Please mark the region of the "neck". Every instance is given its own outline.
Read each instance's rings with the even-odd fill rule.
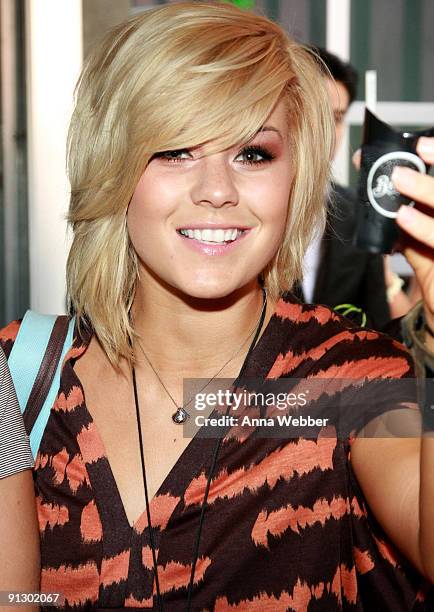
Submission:
[[[158,284],[138,287],[133,306],[133,312],[135,331],[139,336],[141,346],[157,371],[193,377],[210,376],[230,358],[231,361],[222,373],[222,376],[236,376],[240,364],[243,360],[253,338],[259,321],[263,304],[262,290],[256,281],[250,285],[223,298],[215,299],[207,299],[193,298],[175,290],[165,288]],[[272,308],[267,308],[263,329],[271,316]],[[136,357],[141,361],[141,352],[136,350]]]

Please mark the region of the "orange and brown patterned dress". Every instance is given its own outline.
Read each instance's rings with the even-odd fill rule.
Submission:
[[[335,611],[398,612],[429,609],[425,602],[426,584],[390,544],[369,509],[350,466],[350,440],[320,435],[315,439],[246,437],[242,439],[224,438],[210,489],[194,583],[192,611]],[[41,539],[42,571],[41,590],[66,594],[65,609],[92,610],[112,608],[157,609],[146,512],[130,527],[99,433],[84,402],[83,388],[74,371],[74,363],[86,349],[91,334],[76,339],[63,364],[60,389],[43,436],[34,471]],[[283,298],[247,363],[246,377],[279,378],[329,377],[356,378],[367,376],[400,377],[411,376],[411,365],[404,347],[379,333],[357,328],[325,307],[299,304],[292,296]],[[186,606],[186,595],[200,510],[215,440],[195,436],[150,503],[164,612],[182,612]],[[19,327],[15,322],[3,330],[0,340],[8,355]]]

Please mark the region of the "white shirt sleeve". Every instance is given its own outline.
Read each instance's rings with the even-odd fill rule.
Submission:
[[[313,302],[314,293],[321,257],[321,247],[322,235],[321,233],[317,233],[310,244],[306,251],[303,263],[303,272],[302,287],[304,296],[307,303]]]

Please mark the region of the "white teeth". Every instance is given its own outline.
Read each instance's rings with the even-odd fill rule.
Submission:
[[[233,229],[220,229],[222,228],[214,229],[207,228],[205,229],[180,229],[179,232],[183,235],[189,238],[193,238],[198,241],[210,243],[218,243],[222,244],[226,242],[230,242],[236,240],[243,232],[243,230]]]
[[[218,229],[214,231],[214,240],[217,242],[224,242],[225,240],[225,231],[222,229]]]

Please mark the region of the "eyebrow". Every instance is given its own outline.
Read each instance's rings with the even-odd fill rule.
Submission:
[[[267,125],[263,126],[258,130],[259,132],[268,131],[273,131],[279,134],[280,136],[280,132],[278,129],[271,126],[265,126]]]
[[[277,133],[279,137],[283,140],[283,138],[281,132],[276,128],[272,126],[269,126],[265,125],[261,127],[256,134],[269,131]]]

